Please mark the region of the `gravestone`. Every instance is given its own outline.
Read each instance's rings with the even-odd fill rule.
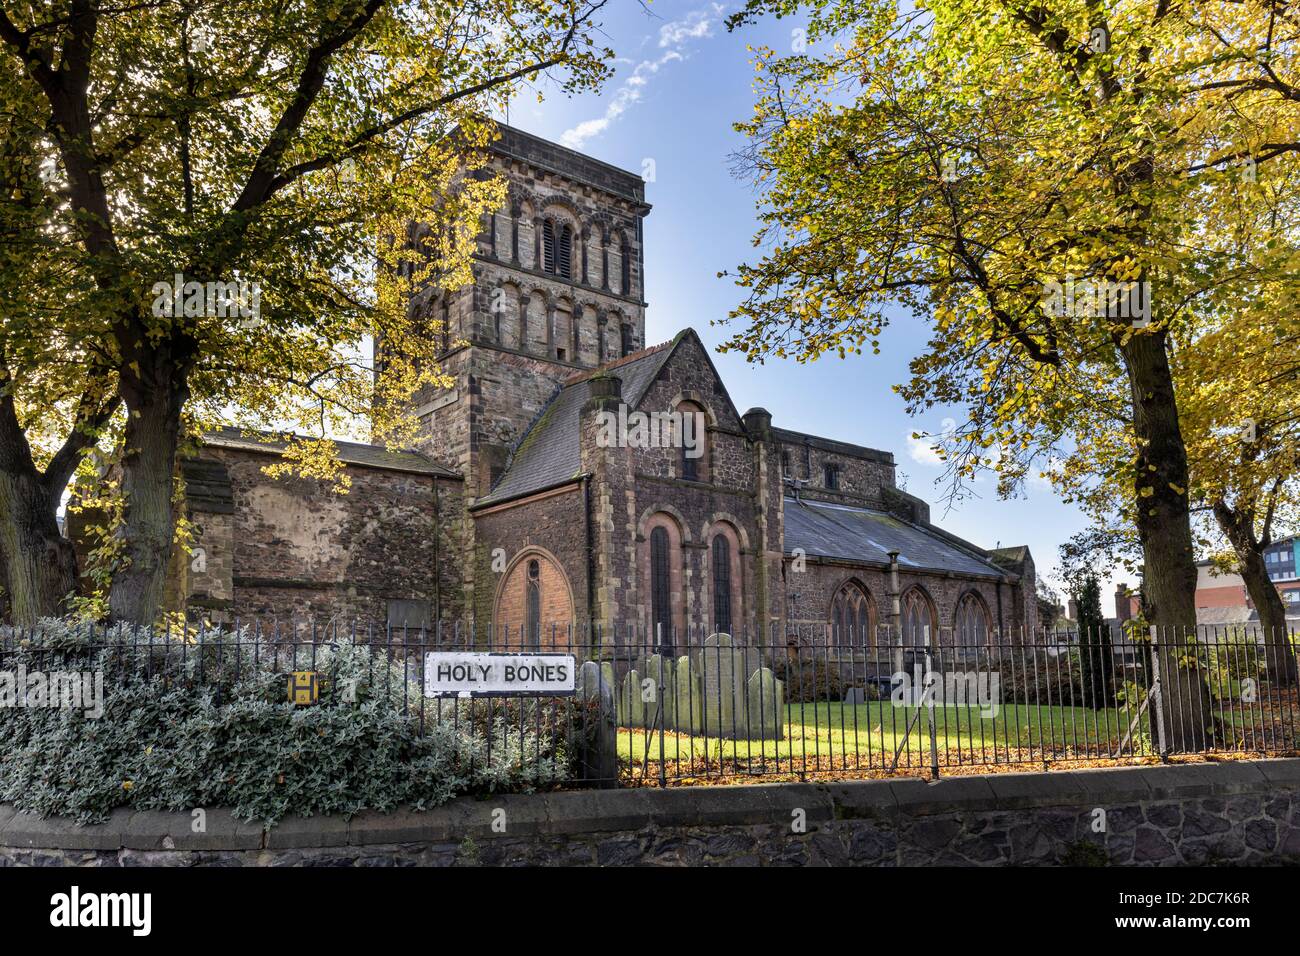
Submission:
[[[681,733],[696,734],[702,730],[702,712],[701,685],[692,667],[689,656],[683,655],[677,659],[674,665],[673,684],[675,698],[673,727]]]
[[[783,683],[775,679],[771,669],[759,667],[750,678],[747,685],[748,714],[746,728],[751,739],[778,740],[782,738],[784,721],[784,702]]]
[[[707,735],[733,738],[746,732],[742,722],[737,727],[737,715],[743,716],[745,697],[744,655],[733,648],[729,635],[719,634],[708,637],[698,655],[702,701],[702,722]]]
[[[619,720],[621,726],[640,729],[647,727],[649,722],[642,684],[644,680],[637,670],[633,669],[625,676],[619,697]]]
[[[844,697],[843,704],[851,706],[856,706],[866,703],[868,699],[864,688],[860,687],[850,687]]]

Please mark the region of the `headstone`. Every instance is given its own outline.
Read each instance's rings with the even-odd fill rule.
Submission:
[[[642,729],[647,726],[646,705],[643,699],[643,679],[637,670],[633,669],[625,676],[620,689],[618,704],[620,726]]]
[[[745,677],[743,671],[744,657],[722,641],[713,646],[706,645],[700,652],[700,666],[703,726],[707,735],[733,738],[744,733],[743,722],[737,727],[737,715],[743,715],[745,695]]]
[[[843,700],[844,705],[855,706],[866,703],[868,699],[864,688],[860,687],[850,687],[846,693]]]
[[[689,656],[683,655],[677,659],[674,666],[673,685],[675,698],[673,727],[680,733],[697,734],[702,730],[702,710],[701,685],[692,667]]]
[[[776,680],[770,669],[760,668],[750,678],[747,685],[748,699],[747,729],[751,738],[778,740],[782,738],[784,719],[784,699],[782,682]]]

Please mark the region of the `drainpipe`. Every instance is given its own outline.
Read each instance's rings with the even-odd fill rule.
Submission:
[[[434,543],[433,564],[434,586],[433,617],[432,623],[435,627],[441,616],[440,583],[440,515],[437,477],[433,475],[432,480],[434,521],[433,534]]]
[[[588,618],[587,626],[590,633],[594,633],[595,625],[595,610],[594,606],[595,596],[593,584],[595,574],[593,532],[591,517],[591,475],[583,475],[583,492],[586,560],[586,598]]]
[[[1005,634],[1005,626],[1003,610],[1002,591],[1003,580],[999,579],[996,584],[998,623],[1000,637]]]

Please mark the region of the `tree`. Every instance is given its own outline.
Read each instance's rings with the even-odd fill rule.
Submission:
[[[1067,440],[1093,441],[1088,429],[1102,426],[1123,482],[1144,564],[1144,596],[1150,623],[1180,634],[1197,619],[1188,455],[1178,406],[1174,359],[1192,319],[1223,318],[1246,296],[1293,294],[1294,216],[1286,216],[1268,233],[1239,234],[1221,227],[1232,204],[1253,201],[1243,162],[1253,173],[1280,166],[1277,182],[1288,183],[1297,147],[1289,133],[1300,107],[1291,85],[1296,43],[1272,27],[1291,13],[1274,5],[1215,4],[1185,11],[1154,0],[1107,6],[1072,0],[1046,6],[986,0],[940,0],[906,12],[876,0],[824,0],[811,5],[808,41],[837,38],[833,51],[785,56],[758,50],[760,92],[753,120],[737,125],[752,141],[744,160],[761,188],[764,254],[737,274],[747,296],[732,316],[746,323],[728,344],[755,359],[792,354],[803,360],[876,348],[888,307],[903,306],[936,330],[902,392],[913,412],[939,405],[966,405],[969,418],[952,436],[961,473],[996,467],[1005,493],[1036,463],[1051,466]],[[1191,692],[1167,698],[1176,749],[1199,748],[1207,739],[1206,694]],[[1196,657],[1169,646],[1165,672],[1199,686]],[[767,12],[793,13],[797,5],[781,0],[753,0],[732,26]]]
[[[1112,637],[1101,608],[1099,581],[1095,575],[1089,574],[1075,583],[1072,593],[1078,608],[1078,630],[1080,650],[1081,676],[1085,704],[1095,710],[1111,706],[1114,701],[1114,662]]]
[[[7,305],[0,319],[0,564],[13,618],[23,624],[63,612],[78,580],[73,546],[60,533],[57,516],[60,499],[83,454],[98,440],[119,406],[112,373],[93,341],[84,336],[63,294],[84,279],[54,223],[62,200],[49,186],[53,178],[36,96],[7,73],[0,97],[0,293]]]
[[[1239,572],[1259,616],[1260,632],[1267,640],[1265,659],[1271,682],[1289,685],[1297,681],[1297,663],[1290,644],[1285,608],[1265,564],[1264,551],[1273,541],[1278,521],[1297,512],[1297,474],[1300,470],[1300,360],[1294,355],[1300,338],[1300,320],[1290,304],[1254,301],[1242,304],[1241,313],[1232,321],[1196,337],[1180,360],[1187,386],[1180,391],[1184,418],[1188,423],[1189,451],[1194,477],[1194,499],[1213,518],[1212,527],[1229,546],[1233,560],[1227,566]]]
[[[610,53],[592,44],[593,19],[605,0],[476,0],[467,4],[357,0],[289,7],[273,0],[201,0],[113,6],[96,0],[70,0],[65,7],[26,6],[0,14],[6,97],[16,100],[49,179],[32,185],[40,209],[20,243],[35,244],[37,234],[60,236],[46,297],[57,302],[61,323],[58,355],[37,358],[51,329],[35,307],[6,320],[6,351],[27,357],[27,369],[64,367],[69,385],[84,381],[89,400],[61,399],[88,412],[63,435],[76,457],[104,414],[106,382],[122,401],[121,520],[115,531],[108,610],[115,619],[148,623],[157,615],[172,542],[177,449],[184,435],[237,408],[244,423],[311,426],[322,438],[332,418],[372,412],[379,441],[401,434],[397,398],[439,378],[424,318],[408,313],[409,292],[430,283],[453,287],[467,280],[470,248],[483,216],[502,204],[502,184],[470,175],[492,130],[482,117],[521,83],[546,74],[562,92],[592,88],[604,78]],[[3,542],[30,533],[49,541],[47,514],[67,475],[47,471],[41,488],[8,495]],[[19,412],[7,422],[4,482],[30,489],[34,482],[20,440],[33,424]],[[330,473],[331,443],[319,440],[295,448],[295,465]],[[371,332],[385,343],[385,373],[378,381],[362,347]]]

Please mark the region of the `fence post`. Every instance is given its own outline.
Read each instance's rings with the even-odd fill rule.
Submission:
[[[939,777],[939,765],[935,713],[935,695],[934,686],[931,680],[933,676],[931,656],[927,649],[925,656],[925,683],[931,685],[923,690],[928,696],[928,727],[930,746],[931,770],[931,778],[936,781]],[[928,626],[927,628],[927,646],[928,644]],[[942,674],[937,679],[942,680]]]
[[[1151,700],[1153,715],[1152,721],[1155,731],[1157,752],[1163,758],[1168,754],[1164,721],[1163,694],[1162,677],[1160,667],[1158,629],[1157,625],[1150,625],[1151,659]]]

